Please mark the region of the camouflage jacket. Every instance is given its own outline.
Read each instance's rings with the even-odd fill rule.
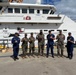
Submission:
[[[63,34],[58,34],[56,38],[58,43],[58,44],[63,45],[64,45],[65,35]]]
[[[29,39],[29,43],[32,44],[35,42],[35,38],[34,37],[30,37]]]
[[[36,38],[38,39],[38,43],[44,43],[44,41],[45,43],[44,34],[40,35],[42,34],[38,34]]]
[[[28,38],[24,38],[26,37],[22,38],[21,43],[22,41],[22,45],[28,45],[28,40],[29,42]]]

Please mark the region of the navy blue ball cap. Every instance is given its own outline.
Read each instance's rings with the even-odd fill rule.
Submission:
[[[70,32],[67,34],[71,34],[71,32]]]
[[[19,33],[15,32],[17,33],[14,34],[20,36]]]

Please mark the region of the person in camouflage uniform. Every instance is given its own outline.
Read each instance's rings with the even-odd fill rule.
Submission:
[[[57,53],[59,57],[61,54],[61,58],[63,55],[64,45],[65,35],[61,33],[63,32],[60,30],[58,35],[56,36],[57,42]],[[60,51],[61,49],[61,53],[60,55]]]
[[[22,53],[24,58],[25,56],[26,58],[26,54],[28,49],[28,41],[27,34],[25,32],[25,36],[26,37],[22,38],[21,43],[22,41],[22,49],[23,53]]]
[[[44,35],[41,29],[40,32],[37,36],[36,38],[38,41],[38,54],[41,55],[39,54],[43,55],[44,51],[44,46],[45,42]]]
[[[35,43],[34,45],[35,39],[33,36],[33,33],[31,33],[31,36],[29,38],[29,54],[32,54],[30,53],[34,54],[35,48]]]

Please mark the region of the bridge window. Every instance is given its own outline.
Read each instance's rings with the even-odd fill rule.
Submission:
[[[60,20],[62,18],[60,17],[47,17],[48,20]]]
[[[29,9],[29,13],[33,14],[34,13],[34,9]]]
[[[37,14],[41,13],[40,12],[40,10],[37,10]]]
[[[15,8],[15,13],[20,13],[20,9],[19,8]]]
[[[13,13],[13,8],[8,8],[8,13]]]
[[[22,13],[27,13],[27,9],[22,8]]]
[[[54,14],[54,12],[55,11],[51,10],[50,14]]]
[[[1,11],[2,7],[0,7],[0,9]]]
[[[62,30],[58,30],[56,31],[60,31]]]
[[[53,31],[55,30],[50,30]]]
[[[49,13],[49,9],[43,9],[43,14],[48,14]]]
[[[62,31],[68,31],[66,29]]]
[[[43,31],[47,31],[49,30],[45,30]]]

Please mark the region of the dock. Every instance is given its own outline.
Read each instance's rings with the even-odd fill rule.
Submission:
[[[45,55],[44,57],[42,56],[37,57],[35,54],[35,57],[29,56],[31,57],[27,56],[27,58],[23,59],[19,56],[19,59],[20,60],[15,61],[10,57],[12,54],[12,49],[9,51],[5,53],[0,53],[0,74],[3,75],[76,75],[76,47],[74,50],[74,55],[73,59],[69,60],[71,59],[66,58],[67,53],[66,52],[66,48],[64,52],[64,57],[63,58],[61,57],[58,58],[55,54],[55,58],[53,58],[52,59],[51,54],[47,59]],[[20,49],[19,55],[22,53],[22,52]],[[55,53],[56,55],[56,51],[55,49]]]

